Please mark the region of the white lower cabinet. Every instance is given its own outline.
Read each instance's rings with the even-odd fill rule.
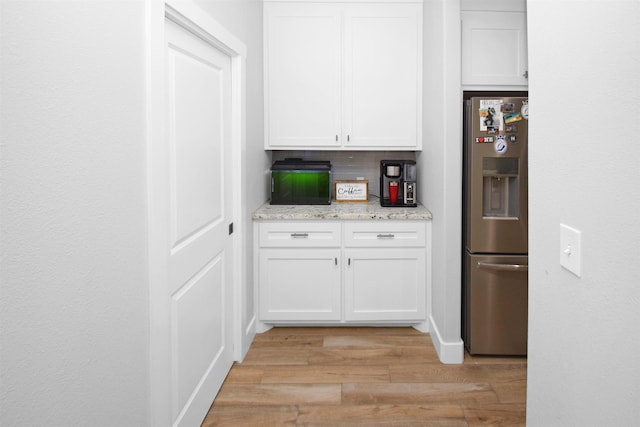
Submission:
[[[423,322],[426,318],[426,299],[428,251],[427,221],[278,221],[256,222],[256,277],[258,281],[258,309],[260,321],[273,324],[346,323],[410,323]]]
[[[426,267],[427,246],[426,222],[394,221],[359,221],[345,223],[343,236],[345,265],[344,284],[344,313],[346,321],[419,321],[425,319]]]
[[[341,297],[340,282],[339,249],[265,249],[260,251],[260,314],[262,320],[303,320],[307,321],[324,320],[338,321],[341,317],[340,303]]]
[[[369,249],[345,250],[345,256],[347,264],[345,271],[344,293],[345,321],[394,321],[425,320],[425,249],[403,249]]]

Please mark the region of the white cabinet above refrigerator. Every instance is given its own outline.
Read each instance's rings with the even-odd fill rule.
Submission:
[[[528,82],[527,34],[526,21],[526,12],[467,11],[463,11],[461,15],[462,21],[462,68],[461,72],[462,84],[465,90],[526,90]]]

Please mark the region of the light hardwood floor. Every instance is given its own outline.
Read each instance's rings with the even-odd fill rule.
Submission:
[[[467,354],[463,365],[444,365],[440,363],[429,336],[410,328],[275,328],[265,333],[257,335],[243,363],[234,365],[202,425],[207,426],[431,426],[525,425],[526,371],[526,358],[472,357]]]

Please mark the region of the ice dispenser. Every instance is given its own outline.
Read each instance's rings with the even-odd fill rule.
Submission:
[[[519,159],[510,157],[485,157],[483,160],[483,208],[482,213],[483,217],[488,218],[494,217],[501,218],[518,218],[519,214]]]

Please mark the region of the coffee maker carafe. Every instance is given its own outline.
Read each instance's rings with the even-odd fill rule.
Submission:
[[[380,163],[380,202],[381,206],[392,207],[417,207],[416,187],[417,173],[415,161],[409,160],[382,160]]]

